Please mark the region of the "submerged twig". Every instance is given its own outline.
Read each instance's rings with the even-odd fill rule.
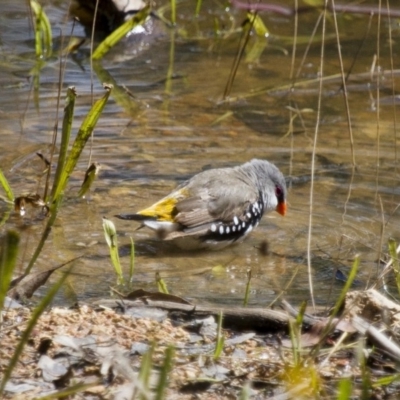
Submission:
[[[238,51],[233,63],[223,95],[223,101],[229,96],[239,65],[242,58],[250,37],[250,34],[257,17],[257,13],[255,12],[250,20],[248,20],[246,24],[244,24],[241,38],[240,38]]]

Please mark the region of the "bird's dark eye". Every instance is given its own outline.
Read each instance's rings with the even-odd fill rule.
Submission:
[[[284,200],[283,197],[284,196],[282,188],[280,186],[276,186],[275,189],[275,193],[278,200],[280,202]]]

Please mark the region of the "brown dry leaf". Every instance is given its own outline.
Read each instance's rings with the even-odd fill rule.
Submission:
[[[14,203],[14,210],[22,216],[24,216],[26,212],[26,205],[28,204],[35,208],[42,207],[42,211],[46,211],[46,215],[48,213],[49,209],[45,202],[44,202],[39,194],[30,194],[26,196],[22,196],[15,198]]]
[[[146,291],[142,289],[138,289],[125,295],[124,298],[128,300],[135,300],[139,299],[157,301],[163,301],[190,305],[191,303],[184,299],[178,296],[173,295],[159,292],[152,292]]]

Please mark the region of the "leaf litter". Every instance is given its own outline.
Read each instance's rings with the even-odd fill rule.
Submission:
[[[244,387],[253,395],[264,397],[275,396],[280,392],[291,393],[312,394],[311,377],[316,369],[321,380],[334,381],[345,376],[359,378],[362,372],[356,360],[357,335],[356,330],[374,343],[377,348],[369,350],[374,368],[395,372],[397,359],[393,361],[393,355],[385,358],[385,351],[384,343],[389,341],[389,336],[377,337],[371,327],[372,323],[377,323],[378,314],[376,304],[382,304],[383,299],[372,291],[350,292],[341,319],[354,327],[342,330],[349,335],[350,341],[327,358],[327,353],[337,339],[340,323],[326,338],[320,333],[327,318],[318,319],[314,329],[309,329],[302,333],[303,348],[315,346],[318,341],[324,342],[319,354],[313,358],[304,356],[302,370],[295,363],[294,351],[287,343],[288,334],[283,330],[276,332],[255,332],[252,328],[237,330],[226,327],[222,330],[224,338],[224,347],[219,359],[214,358],[218,326],[214,312],[196,314],[196,306],[192,306],[192,312],[179,312],[179,308],[189,306],[183,302],[175,302],[175,311],[167,307],[163,316],[155,319],[142,316],[140,308],[146,308],[146,304],[152,296],[146,292],[144,300],[114,300],[113,307],[106,301],[90,305],[83,305],[70,309],[55,306],[41,316],[6,387],[6,398],[20,399],[48,396],[60,390],[80,385],[80,393],[69,395],[71,399],[83,397],[93,399],[111,398],[115,399],[130,398],[144,391],[139,376],[143,359],[153,346],[150,387],[154,387],[159,376],[168,346],[173,345],[175,352],[166,395],[168,399],[190,399],[194,396],[198,399],[231,398],[240,395]],[[29,309],[20,305],[3,311],[3,322],[0,333],[0,372],[4,371],[31,314]],[[391,312],[391,321],[396,321],[400,313],[399,306],[385,298],[386,308]],[[174,299],[163,296],[158,301],[157,309],[162,309],[164,304],[172,303]],[[399,336],[396,322],[390,330],[391,336]],[[379,340],[383,341],[383,354],[378,351]],[[330,392],[320,386],[321,394]],[[374,316],[369,322],[365,319],[369,314]],[[311,371],[305,375],[304,368]],[[399,348],[393,341],[394,349]]]

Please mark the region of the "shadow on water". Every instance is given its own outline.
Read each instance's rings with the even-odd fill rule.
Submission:
[[[146,229],[137,231],[134,223],[117,221],[122,264],[128,270],[131,235],[136,243],[134,286],[155,290],[154,274],[159,271],[173,294],[215,302],[241,304],[244,296],[248,269],[252,269],[251,304],[266,305],[283,290],[295,274],[294,280],[286,295],[289,300],[296,302],[309,298],[307,267],[307,250],[310,202],[311,165],[319,81],[294,91],[290,99],[283,87],[289,84],[291,44],[283,39],[292,35],[293,18],[264,15],[265,21],[275,33],[259,58],[240,65],[231,95],[240,97],[233,103],[219,104],[237,47],[238,34],[232,32],[227,38],[215,37],[213,18],[201,18],[197,35],[181,32],[175,36],[175,47],[171,64],[171,35],[169,30],[136,54],[128,44],[120,44],[95,68],[93,92],[102,93],[102,81],[114,82],[116,90],[97,126],[91,157],[103,166],[87,201],[75,198],[88,161],[88,149],[71,179],[69,191],[49,241],[36,267],[45,269],[83,254],[69,283],[79,298],[103,296],[115,282],[102,230],[101,217],[136,211],[153,203],[185,179],[204,169],[236,165],[254,158],[267,158],[281,169],[290,181],[289,210],[285,219],[274,213],[267,216],[245,242],[220,252],[178,253],[167,244],[158,242]],[[311,256],[316,302],[328,304],[327,292],[333,297],[343,287],[337,269],[346,274],[356,253],[361,255],[362,265],[357,278],[359,284],[366,286],[380,272],[377,260],[386,250],[387,237],[400,238],[398,207],[400,197],[397,149],[398,132],[394,130],[392,103],[381,107],[377,132],[376,89],[366,73],[372,63],[369,47],[361,52],[350,80],[350,104],[357,169],[353,170],[349,136],[339,80],[326,83],[317,143],[312,218]],[[31,34],[27,27],[27,9],[10,1],[4,1],[1,26],[3,65],[0,74],[1,165],[16,194],[36,192],[42,185],[36,152],[48,152],[55,115],[59,61],[55,55],[41,70],[38,103],[33,102],[30,72],[35,61]],[[64,88],[74,84],[78,93],[74,130],[78,127],[90,104],[91,76],[87,45],[74,56],[66,61]],[[21,266],[28,258],[45,224],[31,210],[23,220],[14,214],[1,229],[17,228],[22,236]],[[342,28],[345,62],[349,64],[363,36],[368,17],[357,16]],[[61,27],[64,35],[71,31],[71,21],[65,29],[66,6],[50,1],[46,10],[55,28]],[[309,53],[300,80],[316,79],[319,69],[319,43]],[[325,75],[338,74],[336,45],[328,41],[325,63]],[[301,16],[303,35],[310,35],[317,16],[312,13]],[[225,21],[228,15],[211,2],[204,2],[204,11]],[[386,74],[381,82],[381,95],[391,96],[391,76]],[[188,3],[183,2],[182,18],[191,22]],[[239,11],[231,11],[238,26],[245,15]],[[386,46],[381,53],[382,64],[389,65]],[[83,28],[77,25],[73,35],[84,36]],[[293,134],[287,134],[291,117],[293,122]],[[306,47],[300,44],[299,59]],[[259,249],[267,244],[268,254]],[[289,109],[299,111],[294,116]]]

